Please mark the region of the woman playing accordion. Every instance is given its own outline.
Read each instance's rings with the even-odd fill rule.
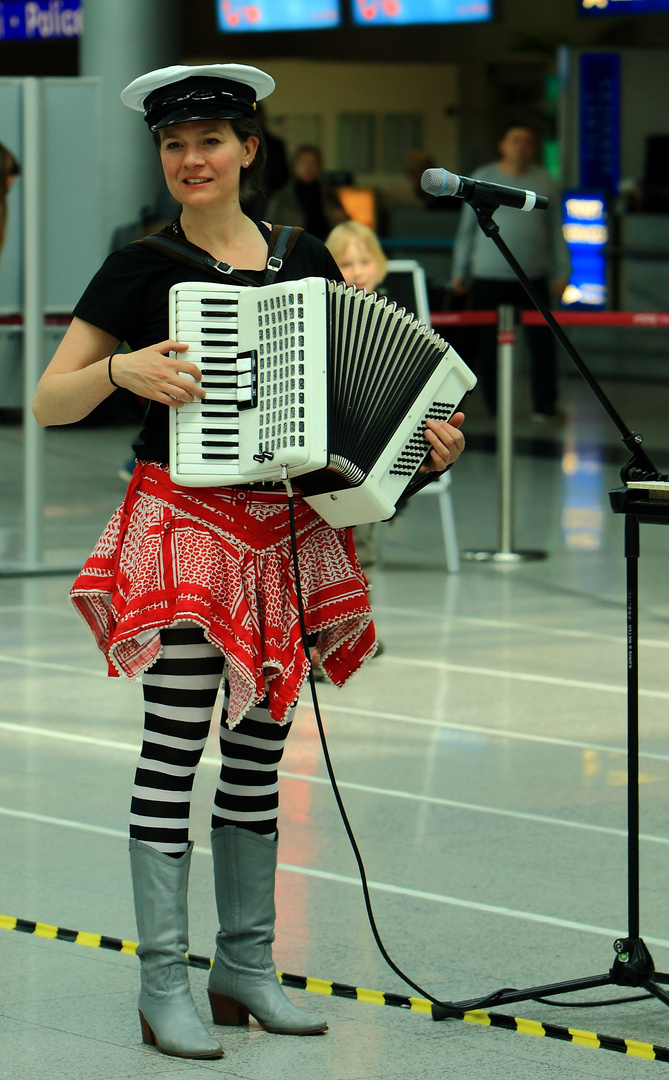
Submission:
[[[187,968],[187,887],[192,846],[188,828],[191,789],[224,670],[226,691],[220,725],[221,772],[214,801],[211,836],[220,927],[208,987],[213,1019],[216,1024],[244,1024],[251,1013],[267,1032],[317,1034],[328,1027],[321,1017],[293,1005],[282,992],[272,961],[277,833],[277,771],[299,692],[310,665],[301,640],[284,485],[183,488],[170,481],[168,462],[168,411],[205,397],[198,366],[188,361],[187,346],[168,338],[169,287],[183,280],[212,281],[212,270],[188,266],[141,242],[111,254],[75,308],[73,321],[38,386],[33,410],[40,425],[68,424],[83,418],[119,386],[148,401],[145,424],[134,446],[137,462],[124,502],[114,514],[72,588],[72,597],[106,656],[110,675],[143,676],[145,724],[130,813],[130,854],[141,963],[140,1018],[144,1041],[173,1056],[219,1058],[223,1050],[201,1021],[189,991]],[[265,163],[262,133],[255,119],[255,102],[273,91],[274,79],[257,68],[225,64],[160,69],[135,80],[121,95],[125,105],[142,112],[156,143],[169,192],[182,206],[180,217],[164,231],[187,252],[236,267],[252,285],[266,280],[271,226],[251,220],[241,209]],[[327,676],[339,686],[373,654],[376,645],[365,580],[348,529],[332,529],[297,493],[295,500],[298,555],[308,630]],[[312,276],[342,280],[335,263],[320,241],[302,232],[276,275],[277,282]],[[460,412],[448,423],[429,420],[424,434],[430,449],[428,468],[442,471],[464,447]],[[115,352],[120,342],[128,342],[131,352]]]

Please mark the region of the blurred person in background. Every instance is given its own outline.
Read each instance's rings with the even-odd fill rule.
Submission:
[[[499,159],[478,169],[471,174],[473,178],[532,191],[548,197],[550,207],[545,211],[523,212],[503,205],[495,211],[494,220],[500,225],[500,234],[540,294],[551,307],[559,303],[572,271],[562,229],[559,190],[548,171],[536,163],[538,139],[533,129],[523,124],[513,124],[507,127],[499,144]],[[533,304],[491,239],[483,235],[471,206],[463,205],[457,232],[452,267],[452,288],[457,295],[469,292],[470,306],[478,310],[486,310],[509,304],[524,310],[533,309]],[[559,422],[565,418],[558,408],[557,361],[554,338],[546,326],[525,327],[530,358],[530,385],[532,416],[537,422]],[[473,366],[477,373],[487,410],[493,418],[497,412],[497,379],[496,326],[476,328],[476,358]],[[441,202],[458,202],[444,197]]]
[[[279,220],[288,224],[301,227],[310,234],[324,241],[334,225],[347,219],[347,215],[333,188],[325,181],[323,173],[324,166],[322,150],[317,146],[312,144],[301,144],[294,153],[292,161],[292,179],[270,202],[269,213],[272,220]]]
[[[347,285],[369,292],[376,292],[381,296],[386,295],[381,284],[386,274],[388,260],[374,231],[360,222],[352,220],[337,224],[324,243],[332,255]],[[378,554],[374,538],[375,522],[355,526],[353,532],[356,551],[361,565],[369,582],[373,583],[374,569],[378,561]],[[317,657],[314,664],[315,672],[323,679]],[[383,651],[383,644],[377,640],[376,657]]]
[[[16,179],[21,173],[21,168],[17,159],[4,144],[0,143],[0,258],[1,256],[6,236],[8,215],[8,195]],[[21,407],[0,407],[0,424],[22,424],[23,412]]]
[[[21,168],[19,162],[12,153],[4,144],[0,143],[0,254],[3,248],[6,233],[8,208],[7,207],[7,197],[16,179],[21,173]]]
[[[422,175],[426,170],[437,167],[437,163],[432,155],[426,150],[414,149],[407,154],[404,164],[404,171],[410,182],[414,196],[424,208],[432,211],[437,210],[450,210],[459,209],[452,199],[445,198],[439,198],[423,190],[421,184]]]
[[[346,283],[367,292],[376,292],[380,295],[385,295],[381,285],[386,273],[388,261],[374,231],[360,222],[351,220],[341,223],[335,227],[326,240],[326,246],[335,260]],[[354,526],[354,541],[358,558],[368,580],[372,583],[374,570],[379,558],[374,539],[374,522]],[[384,647],[377,640],[377,657]]]
[[[336,226],[326,238],[325,244],[335,260],[346,283],[369,292],[378,292],[380,296],[386,294],[380,286],[386,276],[388,261],[376,233],[363,223],[353,220],[349,220]]]
[[[334,258],[347,285],[391,299],[383,284],[388,268],[388,260],[374,231],[362,223],[351,220],[337,225],[326,239],[326,246]],[[373,583],[374,571],[379,558],[374,536],[376,523],[356,525],[353,531],[356,552],[361,565],[369,582]],[[379,656],[383,651],[383,645],[377,638],[377,650],[375,656]],[[317,660],[314,665],[315,673],[319,671]]]

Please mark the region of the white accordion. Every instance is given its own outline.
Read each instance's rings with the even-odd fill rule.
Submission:
[[[170,410],[170,476],[176,484],[195,487],[248,484],[300,477],[298,487],[310,505],[330,524],[337,527],[388,519],[430,448],[423,435],[427,417],[448,420],[477,379],[446,341],[411,314],[372,294],[318,277],[254,288],[215,283],[181,282],[169,291],[169,336],[190,346],[185,358],[199,366],[207,398]]]

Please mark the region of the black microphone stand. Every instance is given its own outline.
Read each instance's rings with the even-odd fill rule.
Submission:
[[[500,204],[495,198],[477,195],[471,203],[482,231],[493,241],[553,333],[572,360],[621,434],[623,442],[631,456],[621,469],[621,478],[625,487],[609,492],[613,512],[625,514],[624,554],[627,572],[627,734],[628,934],[612,943],[616,955],[608,972],[588,977],[522,989],[502,989],[484,998],[431,1006],[433,1019],[440,1020],[453,1016],[456,1011],[464,1011],[526,1000],[534,1000],[609,985],[641,988],[669,1006],[669,993],[660,984],[669,984],[669,973],[657,972],[649,951],[640,935],[639,893],[639,751],[638,698],[638,571],[640,522],[669,524],[669,501],[652,500],[647,491],[628,489],[627,481],[648,482],[664,480],[642,448],[642,436],[631,431],[623,421],[538,292],[499,234],[499,226],[491,217]]]

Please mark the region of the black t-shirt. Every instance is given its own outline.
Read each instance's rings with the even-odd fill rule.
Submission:
[[[217,272],[188,266],[140,244],[132,244],[111,254],[89,284],[73,312],[76,317],[127,343],[133,351],[159,343],[169,338],[169,291],[172,286],[183,281],[224,281]],[[333,258],[321,242],[307,233],[302,233],[275,279],[276,283],[312,276],[341,281],[341,274]],[[169,406],[151,400],[148,406],[143,428],[133,447],[138,458],[166,463],[169,459]],[[239,271],[261,285],[265,271],[249,271],[239,267]],[[269,232],[264,226],[258,225],[264,237],[269,239]]]

